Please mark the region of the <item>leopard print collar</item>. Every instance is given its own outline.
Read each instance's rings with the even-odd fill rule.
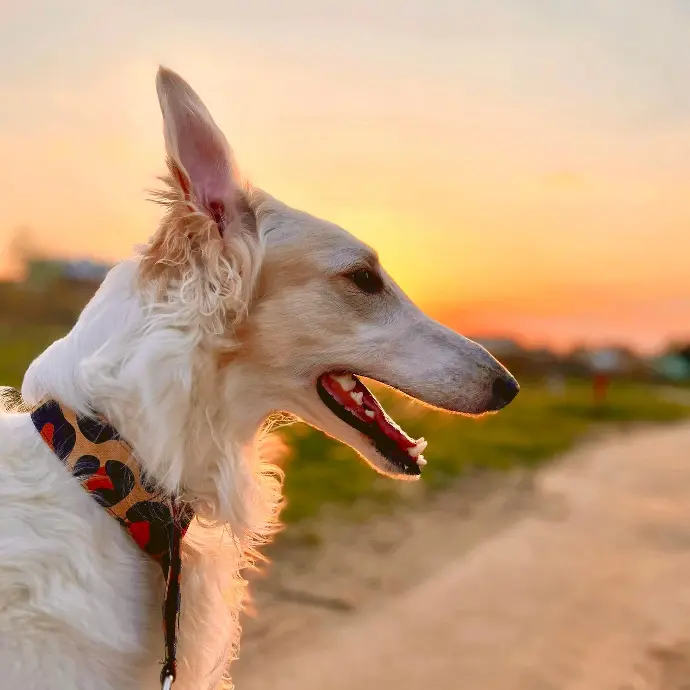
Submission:
[[[32,409],[26,408],[17,392],[3,393],[4,399],[13,401],[14,411],[28,411],[39,435],[70,472],[99,505],[109,512],[130,535],[139,547],[161,565],[166,583],[163,611],[163,624],[165,639],[165,660],[161,674],[161,686],[166,690],[170,688],[176,676],[176,635],[179,622],[180,599],[181,541],[193,517],[191,509],[158,490],[153,482],[145,475],[131,448],[113,427],[101,415],[81,416],[54,400],[45,400]]]
[[[170,498],[159,492],[142,470],[130,447],[113,427],[99,416],[84,417],[52,400],[46,400],[31,411],[31,418],[41,437],[88,493],[120,523],[141,549],[161,564],[164,570],[168,569],[169,547],[174,523]]]

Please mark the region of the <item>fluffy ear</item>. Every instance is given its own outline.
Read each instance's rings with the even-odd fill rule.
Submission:
[[[231,149],[225,137],[213,120],[205,105],[187,82],[174,72],[164,67],[160,67],[157,75],[156,84],[164,125],[165,144],[171,170],[186,197],[197,209],[206,213],[217,225],[221,236],[241,231],[241,213],[238,205],[241,195]]]

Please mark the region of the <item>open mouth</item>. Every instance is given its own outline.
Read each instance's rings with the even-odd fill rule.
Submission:
[[[426,461],[422,454],[428,443],[422,438],[414,440],[401,429],[387,414],[375,397],[361,381],[352,374],[340,373],[326,373],[319,377],[316,386],[319,396],[324,404],[339,418],[364,436],[380,455],[384,457],[397,472],[408,475],[419,475]]]

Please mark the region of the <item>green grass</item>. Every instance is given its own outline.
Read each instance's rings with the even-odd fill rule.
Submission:
[[[27,367],[34,358],[54,341],[64,335],[68,329],[57,327],[24,326],[19,327],[0,324],[0,386],[10,386],[19,387]]]
[[[533,466],[568,448],[585,435],[605,423],[661,422],[677,420],[690,415],[690,408],[659,396],[659,388],[639,383],[620,382],[612,384],[606,404],[597,408],[593,405],[590,383],[583,381],[569,381],[562,395],[554,395],[541,383],[522,381],[522,392],[510,406],[498,414],[478,419],[471,419],[432,411],[385,390],[377,390],[377,394],[393,417],[414,437],[425,436],[430,445],[424,454],[429,462],[423,473],[423,483],[432,489],[447,486],[451,480],[473,469],[507,469],[516,465]],[[379,476],[367,466],[348,448],[299,423],[281,430],[292,450],[287,466],[285,491],[288,504],[282,516],[286,523],[316,517],[326,504],[353,507],[361,503],[383,505],[390,504],[399,497],[399,483]],[[33,358],[64,331],[58,328],[23,328],[19,331],[0,327],[0,385],[19,386],[25,369]]]

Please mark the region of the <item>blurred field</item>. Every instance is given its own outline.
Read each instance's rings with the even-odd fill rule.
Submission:
[[[0,324],[0,385],[6,385],[19,387],[26,369],[35,356],[47,348],[52,342],[65,334],[65,329],[58,326],[52,327],[28,326],[17,327]]]
[[[422,474],[425,486],[433,488],[443,487],[452,479],[474,469],[506,469],[518,465],[535,465],[566,449],[583,436],[605,423],[666,422],[690,416],[690,408],[679,399],[671,400],[659,394],[661,389],[650,384],[620,381],[613,384],[606,403],[596,408],[592,401],[591,384],[585,380],[568,380],[562,392],[553,392],[544,382],[522,380],[522,392],[509,407],[496,415],[472,419],[435,412],[373,384],[377,394],[396,421],[415,438],[423,436],[430,442],[425,455],[429,463]],[[369,513],[372,503],[382,507],[392,504],[400,495],[401,484],[379,476],[357,459],[353,451],[302,424],[295,424],[280,431],[291,447],[285,489],[287,505],[282,517],[287,523],[315,517],[326,503],[355,508],[363,505]],[[0,327],[0,384],[19,386],[25,369],[34,357],[65,332],[65,328],[25,326],[18,328]]]
[[[432,488],[447,485],[448,481],[472,469],[508,469],[516,465],[535,465],[568,448],[580,438],[605,423],[665,422],[681,419],[690,414],[690,408],[681,401],[671,401],[661,396],[659,388],[643,383],[617,382],[612,385],[606,403],[598,407],[593,405],[591,385],[588,381],[569,380],[561,394],[555,394],[541,381],[522,381],[522,391],[510,406],[496,415],[473,419],[433,411],[379,388],[376,393],[397,422],[415,438],[423,435],[430,443],[425,453],[428,463],[423,472],[423,482]],[[287,507],[282,517],[289,522],[315,516],[324,503],[354,504],[374,498],[378,503],[394,500],[399,494],[399,484],[378,476],[361,462],[356,461],[354,451],[302,425],[296,425],[283,431],[293,452],[286,479]]]

